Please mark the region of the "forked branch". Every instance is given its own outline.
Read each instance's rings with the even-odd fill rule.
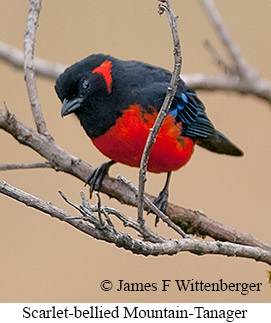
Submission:
[[[72,175],[86,182],[89,175],[94,169],[83,161],[70,154],[53,141],[49,141],[46,137],[40,134],[23,124],[13,115],[6,110],[0,110],[0,128],[11,134],[18,142],[31,148],[47,160],[55,170],[64,172]],[[228,241],[251,246],[256,246],[271,251],[271,246],[248,234],[239,231],[224,224],[214,221],[198,211],[194,211],[169,203],[167,209],[167,213],[171,220],[178,225],[185,228],[190,234],[206,236],[210,236],[216,240]],[[120,180],[112,178],[107,176],[104,180],[101,187],[101,191],[109,196],[114,198],[127,205],[137,206],[136,193]],[[155,197],[145,194],[152,201]]]
[[[229,256],[246,257],[271,264],[271,246],[245,233],[240,232],[223,224],[211,220],[200,212],[188,210],[169,203],[167,210],[170,219],[176,224],[184,228],[192,234],[199,235],[208,235],[217,240],[225,240],[235,242],[209,242],[193,239],[168,239],[160,236],[145,225],[141,213],[137,221],[111,208],[100,204],[100,199],[97,206],[91,206],[83,195],[82,202],[79,206],[62,195],[64,199],[71,205],[81,212],[81,217],[73,216],[57,207],[34,196],[16,188],[4,182],[0,182],[0,193],[7,195],[23,203],[68,223],[77,229],[97,239],[113,243],[118,247],[127,249],[134,253],[145,255],[161,255],[166,254],[171,255],[183,251],[188,251],[199,255],[206,254],[221,254]],[[41,1],[37,0],[30,0],[30,5],[25,40],[25,60],[26,82],[29,89],[29,95],[34,118],[38,131],[33,130],[22,123],[6,109],[0,111],[0,128],[10,134],[20,143],[30,147],[48,161],[48,165],[58,171],[69,173],[85,182],[93,169],[88,164],[72,155],[56,144],[48,133],[41,111],[36,87],[34,71],[34,52],[35,36]],[[123,181],[106,177],[102,184],[101,191],[125,204],[137,206],[137,192]],[[181,57],[179,49],[174,40],[175,67],[173,77],[163,109],[165,114],[174,95],[174,91],[181,67]],[[36,67],[38,72],[48,76],[52,75],[56,76],[63,67],[59,65],[51,65],[43,61],[35,60]],[[6,51],[4,55],[0,43],[0,55],[16,66],[22,64],[19,51]],[[141,238],[137,239],[116,229],[113,219],[115,217],[122,222],[124,226],[130,226]],[[173,18],[173,30],[176,26],[176,18],[171,9],[169,1],[161,1],[160,10],[166,10],[169,17]],[[26,164],[14,166],[10,165],[1,166],[3,169],[16,168],[47,167],[47,163],[43,164]],[[154,197],[148,196],[141,201],[145,208],[153,205],[147,200]],[[143,193],[144,191],[144,176],[143,178]],[[166,222],[173,228],[172,223]],[[159,130],[158,124],[155,131]]]
[[[99,240],[107,241],[116,245],[117,247],[129,250],[133,253],[146,256],[173,255],[183,251],[187,251],[199,255],[211,254],[224,255],[231,257],[242,257],[249,258],[266,263],[271,265],[271,251],[267,251],[260,248],[239,245],[227,242],[210,242],[193,239],[169,239],[161,238],[156,234],[152,232],[151,239],[157,242],[151,243],[137,239],[126,233],[121,232],[115,228],[111,221],[106,221],[102,226],[97,213],[99,208],[88,205],[83,199],[81,206],[71,202],[65,197],[65,199],[83,215],[79,217],[69,214],[51,203],[42,200],[36,197],[18,189],[4,182],[0,182],[0,192],[21,202],[30,207],[37,209],[71,225],[77,229]],[[135,223],[131,227],[142,234],[140,227],[131,219],[122,215],[117,217],[125,224],[130,223]],[[107,208],[107,214],[115,215],[116,210],[112,211]],[[103,209],[103,213],[106,209],[106,208]]]
[[[29,10],[27,18],[27,22],[24,40],[24,65],[25,79],[30,102],[33,116],[38,132],[49,137],[50,137],[48,132],[44,118],[42,113],[38,96],[37,86],[35,78],[34,59],[34,52],[36,31],[38,26],[39,15],[40,13],[42,0],[30,0],[29,5]]]

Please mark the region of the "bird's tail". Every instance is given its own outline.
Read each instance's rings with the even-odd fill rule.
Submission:
[[[205,139],[201,139],[196,143],[200,146],[213,152],[220,153],[218,154],[223,154],[235,156],[243,156],[243,152],[227,138],[221,133],[219,131],[215,130],[214,134]]]

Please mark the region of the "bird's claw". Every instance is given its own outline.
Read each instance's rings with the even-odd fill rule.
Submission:
[[[153,203],[159,210],[165,214],[168,202],[168,192],[166,190],[162,190],[164,191],[161,191],[157,198],[154,199]],[[157,216],[156,215],[155,221],[155,225],[156,227],[159,221],[159,217]],[[149,209],[147,213],[148,214],[152,212],[153,211]]]
[[[109,168],[112,164],[109,162],[107,162],[102,164],[98,167],[97,167],[89,177],[86,182],[89,186],[90,197],[92,196],[92,192],[95,190],[100,191],[101,185],[104,178],[108,173]]]

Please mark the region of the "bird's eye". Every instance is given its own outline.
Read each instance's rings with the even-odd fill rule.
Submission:
[[[89,86],[89,81],[85,80],[84,80],[82,84],[83,89],[87,89]]]

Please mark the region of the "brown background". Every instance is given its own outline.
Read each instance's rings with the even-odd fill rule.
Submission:
[[[173,256],[149,257],[137,256],[111,245],[93,239],[60,222],[4,196],[0,196],[1,229],[0,234],[0,301],[5,302],[204,302],[269,302],[271,289],[267,282],[268,265],[245,259],[237,259],[211,255],[201,257],[186,253]],[[213,154],[198,147],[190,163],[183,169],[174,173],[171,188],[170,200],[189,208],[203,210],[209,217],[251,234],[270,243],[271,211],[270,195],[271,155],[270,143],[271,133],[271,112],[268,104],[252,97],[228,93],[214,93],[200,92],[200,96],[207,106],[208,114],[218,129],[226,134],[245,151],[245,157],[239,159]],[[44,2],[37,37],[36,54],[44,59],[61,62],[68,65],[92,53],[101,52],[108,53],[123,59],[138,59],[171,69],[173,63],[171,37],[167,19],[157,14],[157,1],[129,0],[106,1],[102,0],[58,0]],[[271,2],[266,0],[256,1],[216,1],[226,25],[247,59],[263,77],[271,79],[270,65],[271,47]],[[203,41],[207,38],[225,55],[197,1],[172,1],[175,11],[180,17],[179,24],[183,50],[183,73],[221,73],[203,46]],[[54,92],[54,82],[38,78],[38,86],[41,103],[48,127],[57,142],[71,153],[96,166],[106,160],[91,144],[76,119],[71,116],[64,119],[60,118],[60,104]],[[116,292],[116,288],[109,292],[101,291],[99,285],[102,280],[109,279],[116,285],[119,279],[131,282],[155,282],[160,286],[161,279],[190,279],[216,282],[221,278],[227,282],[263,282],[262,292],[242,296],[238,293],[179,292],[173,287],[167,292]],[[75,201],[80,202],[79,191],[83,189],[87,194],[87,189],[76,178],[49,170],[2,171],[0,177],[8,182],[70,211],[77,214],[62,201],[57,192],[60,188]],[[6,101],[11,111],[26,124],[33,125],[22,72],[0,62],[0,101]],[[9,0],[0,2],[0,39],[18,48],[23,49],[23,38],[28,6],[28,1]],[[1,131],[0,135],[1,151],[1,163],[27,162],[42,161],[40,157],[29,149],[17,144],[11,136]],[[165,175],[154,175],[148,174],[147,191],[154,194],[158,193],[164,182]],[[111,174],[115,176],[120,173],[137,183],[138,171],[120,164],[112,168]],[[136,214],[133,208],[121,206],[115,201],[102,196],[103,202],[120,209],[132,216]],[[158,231],[168,236],[176,236],[160,223]],[[149,216],[151,226],[154,218]]]

